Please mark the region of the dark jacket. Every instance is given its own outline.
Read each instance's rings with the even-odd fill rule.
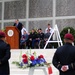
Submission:
[[[63,46],[58,48],[55,53],[53,57],[53,58],[52,62],[55,67],[59,70],[60,74],[61,75],[75,75],[75,47],[73,46],[71,45],[73,44],[67,43]],[[68,65],[69,68],[68,71],[64,72],[61,71],[61,67],[64,65]]]
[[[16,25],[16,24],[15,22],[13,26],[15,26],[18,28],[19,32],[19,49],[22,49],[20,48],[20,44],[21,34],[22,36],[21,31],[22,27],[22,23],[19,22],[17,26]]]
[[[9,62],[8,61],[10,57],[10,45],[6,43],[2,40],[0,40],[0,75],[9,75],[10,73],[9,66]]]
[[[21,35],[22,23],[19,22],[17,27],[19,31],[20,31],[19,36],[21,39]],[[14,26],[16,26],[16,23],[14,23]]]
[[[37,33],[37,37],[41,40],[44,40],[44,33]]]
[[[32,40],[37,38],[37,36],[35,32],[34,33],[30,33],[29,38],[29,39],[33,39]]]

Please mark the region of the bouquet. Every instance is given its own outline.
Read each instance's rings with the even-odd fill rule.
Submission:
[[[21,51],[20,55],[19,59],[20,57],[19,61],[13,61],[12,63],[17,65],[19,68],[24,68],[22,69],[29,67],[33,67],[38,66],[36,67],[41,66],[47,66],[51,63],[47,63],[47,62],[44,57],[45,56],[41,54],[37,56],[36,53],[37,52],[33,52],[32,54],[27,51],[26,53],[22,54],[22,53]]]

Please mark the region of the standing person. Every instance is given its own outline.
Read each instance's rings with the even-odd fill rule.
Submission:
[[[50,34],[52,34],[51,38],[49,39],[53,40],[54,29],[49,25],[51,24],[48,24],[48,26],[45,30],[45,34],[48,33],[48,29],[50,32]]]
[[[52,59],[53,64],[59,71],[60,72],[59,75],[75,75],[75,48],[72,44],[74,40],[74,38],[72,34],[68,33],[66,35],[65,33],[64,39],[65,45],[62,46],[58,48],[57,49],[53,57],[53,61]]]
[[[28,35],[28,32],[24,26],[23,24],[22,27],[21,34],[24,35],[25,30]]]
[[[10,54],[10,45],[5,42],[5,33],[1,31],[0,32],[0,75],[10,75],[9,63],[8,59],[9,60],[11,55]]]
[[[15,21],[14,26],[16,26],[18,28],[19,32],[19,49],[20,47],[20,43],[21,35],[22,23],[20,23],[18,19],[16,20]]]
[[[49,23],[46,29],[45,28],[45,33],[47,33],[47,30],[50,30],[50,34],[51,33],[55,31],[52,29],[50,24]]]

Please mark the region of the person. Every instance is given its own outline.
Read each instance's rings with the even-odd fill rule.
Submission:
[[[35,48],[37,35],[36,36],[36,31],[33,29],[32,29],[29,35],[27,42],[28,49],[32,48],[33,50]]]
[[[46,31],[50,29],[50,33],[54,32],[53,27],[52,29],[50,24],[49,23],[46,29],[45,28],[45,33],[46,33],[48,32]]]
[[[20,41],[22,33],[21,35],[22,26],[22,22],[21,24],[18,19],[16,20],[15,21],[15,22],[13,26],[16,26],[18,28],[19,32],[19,49],[20,47]]]
[[[52,61],[53,65],[59,70],[59,75],[75,75],[75,46],[72,45],[73,41],[74,41],[74,37],[71,33],[67,33],[66,35],[65,33],[64,40],[65,44],[62,46],[58,48],[57,49],[54,54]]]
[[[44,37],[45,45],[48,40],[51,34],[50,32],[50,28],[49,30],[48,28],[47,33],[46,32]],[[52,44],[54,43],[48,43],[46,48],[52,48]],[[52,37],[51,37],[49,41],[53,40],[52,39]]]
[[[38,39],[37,38],[38,42],[38,47],[40,48],[44,48],[44,34],[41,28],[39,28],[38,31],[37,35]]]
[[[44,40],[44,34],[41,28],[39,28],[38,31],[37,35],[40,40]]]
[[[48,24],[48,26],[45,30],[45,34],[48,33],[48,29],[50,32],[50,36],[52,33],[51,40],[53,40],[54,29],[52,28],[50,24]]]
[[[10,45],[5,42],[5,33],[1,31],[0,32],[0,75],[10,75],[10,74],[9,61],[7,60],[9,60],[11,56],[10,49]]]
[[[27,43],[28,37],[29,36],[25,30],[24,31],[24,32],[21,38],[20,43],[21,49],[24,49]]]
[[[22,27],[21,34],[24,35],[24,32],[25,30],[28,35],[28,32],[24,26],[23,24]]]
[[[47,34],[46,32],[44,37],[46,41],[47,41],[50,35],[51,35],[50,30],[49,28],[47,31]]]

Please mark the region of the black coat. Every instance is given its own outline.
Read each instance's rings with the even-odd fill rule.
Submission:
[[[44,33],[37,33],[37,37],[41,40],[44,40]]]
[[[22,23],[19,22],[18,25],[17,27],[16,24],[15,22],[13,26],[15,26],[18,28],[19,32],[19,49],[21,49],[20,45],[21,35],[22,35],[21,32],[22,27]]]
[[[63,46],[58,48],[55,53],[53,57],[53,58],[52,62],[55,67],[59,70],[60,74],[61,75],[75,75],[75,47],[73,46],[71,45],[73,44],[67,43]],[[68,71],[64,72],[61,71],[61,67],[64,65],[68,65],[69,68]]]
[[[19,22],[17,27],[19,31],[20,31],[19,36],[21,39],[21,35],[22,23]],[[14,23],[14,26],[16,26],[16,23]]]
[[[10,54],[10,45],[6,43],[2,40],[0,40],[0,75],[9,75],[10,74],[9,63],[8,61],[11,55]]]
[[[33,39],[32,40],[37,38],[37,34],[34,32],[35,33],[31,33],[30,32],[29,39]]]

